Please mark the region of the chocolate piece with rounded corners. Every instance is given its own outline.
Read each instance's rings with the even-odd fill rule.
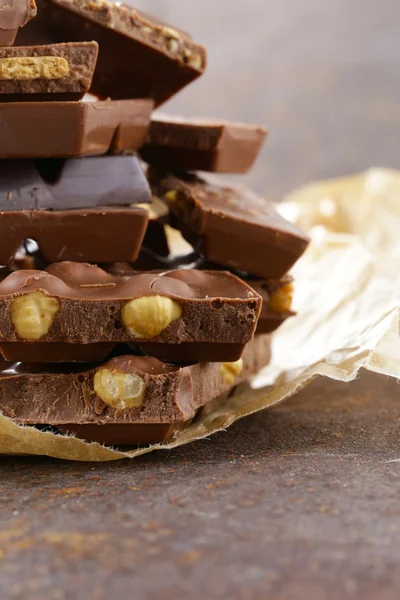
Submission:
[[[179,368],[162,362],[154,358],[128,355],[115,357],[104,364],[84,370],[70,365],[51,366],[18,364],[12,365],[3,364],[0,373],[0,408],[3,414],[24,425],[51,425],[89,440],[118,445],[134,445],[166,441],[183,427],[188,425],[202,406],[239,384],[268,364],[270,359],[270,335],[256,337],[246,348],[242,359],[234,363],[205,363]],[[60,402],[60,398],[68,398],[66,402]]]
[[[35,17],[37,13],[37,8],[34,0],[0,0],[0,47],[5,46],[11,46],[14,42],[19,29],[28,23],[31,19]]]
[[[114,3],[107,0],[49,0],[42,3],[39,16],[26,31],[27,39],[31,40],[36,32],[40,39],[45,37],[51,42],[96,40],[99,44],[99,57],[90,92],[101,98],[125,99],[130,98],[152,98],[157,106],[165,102],[184,87],[202,74],[206,66],[206,50],[196,43],[185,33],[138,11],[132,7],[122,3]]]
[[[263,127],[219,120],[194,118],[190,119],[179,117],[156,114],[152,118],[146,142],[141,151],[142,158],[149,163],[169,170],[188,171],[204,171],[226,173],[247,173],[253,165],[264,142],[267,132]]]
[[[0,102],[0,159],[43,158],[59,157],[63,158],[102,155],[108,152],[117,154],[123,151],[136,151],[144,142],[153,105],[152,100],[123,100],[119,101],[85,102]]]
[[[68,43],[26,47],[0,48],[0,102],[47,101],[53,101],[57,100],[70,101],[81,99],[90,87],[98,55],[98,44],[94,42],[86,42],[82,43]]]
[[[93,208],[109,206],[130,206],[134,204],[151,203],[151,195],[148,183],[140,163],[134,155],[127,156],[107,156],[61,160],[63,159],[18,160],[0,161],[0,211],[33,210],[63,210],[79,208]]]
[[[153,192],[168,204],[171,214],[171,225],[180,230],[184,236],[206,259],[220,264],[226,267],[256,275],[265,279],[281,279],[301,256],[309,243],[309,237],[295,226],[280,216],[271,202],[253,193],[244,186],[224,186],[223,181],[213,178],[201,179],[195,175],[177,176],[150,168],[148,174]]]
[[[12,262],[19,247],[27,239],[33,239],[38,243],[41,255],[47,263],[63,260],[99,262],[107,262],[123,256],[128,260],[135,260],[140,248],[147,225],[148,211],[142,208],[116,208],[62,210],[58,211],[26,210],[0,212],[0,264],[8,264]]]
[[[158,273],[137,273],[129,277],[116,277],[93,265],[65,262],[49,266],[45,271],[15,271],[0,282],[0,341],[9,343],[25,341],[24,361],[44,361],[40,348],[51,343],[81,344],[116,343],[152,344],[152,354],[163,353],[173,346],[173,361],[181,363],[190,362],[188,347],[192,349],[197,345],[213,344],[213,360],[231,360],[232,355],[239,358],[244,345],[253,338],[261,306],[261,297],[251,288],[231,273],[188,270],[180,270]],[[29,345],[32,359],[27,355]]]

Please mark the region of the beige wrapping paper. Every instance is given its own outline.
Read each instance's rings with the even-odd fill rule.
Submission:
[[[154,450],[175,447],[209,435],[232,424],[235,420],[284,400],[319,375],[348,382],[354,379],[361,368],[400,378],[400,339],[399,335],[400,295],[400,173],[377,169],[354,177],[312,184],[290,195],[278,208],[282,214],[308,231],[312,239],[309,249],[292,271],[296,281],[295,308],[299,314],[285,323],[274,336],[272,364],[253,379],[252,386],[243,385],[229,403],[181,433],[172,443],[128,452],[120,452],[95,444],[88,444],[72,437],[63,437],[19,426],[0,414],[0,453],[37,454],[83,461],[104,461],[137,456]]]

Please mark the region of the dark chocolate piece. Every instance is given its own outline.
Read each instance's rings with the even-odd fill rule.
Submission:
[[[45,209],[61,210],[79,208],[91,208],[109,206],[129,206],[133,204],[151,202],[151,195],[148,183],[137,157],[131,156],[107,156],[62,160],[56,159],[0,161],[0,211],[32,210]]]
[[[262,127],[219,120],[199,119],[188,119],[158,114],[152,117],[146,143],[141,150],[141,155],[146,162],[171,170],[188,171],[205,171],[231,173],[245,173],[249,171],[257,157],[264,141],[267,133]]]
[[[110,2],[106,0],[50,0],[43,3],[39,16],[31,25],[31,29],[53,42],[72,41],[87,41],[96,40],[99,44],[99,57],[91,89],[92,93],[100,97],[117,99],[132,98],[153,98],[157,107],[203,73],[206,65],[206,52],[203,47],[193,42],[188,35],[132,8],[126,4]],[[33,34],[27,29],[28,39],[32,39]]]
[[[153,193],[167,202],[171,212],[171,225],[180,230],[184,236],[206,259],[220,264],[224,266],[256,275],[266,279],[279,279],[283,277],[304,252],[309,242],[307,235],[280,216],[271,202],[253,193],[245,187],[222,187],[223,181],[218,186],[215,179],[201,179],[194,175],[178,177],[152,168],[148,171]]]
[[[69,260],[83,262],[107,262],[124,257],[129,261],[137,257],[147,225],[148,211],[142,208],[118,208],[64,210],[60,211],[26,210],[0,212],[0,264],[8,264],[12,262],[18,249],[24,240],[31,238],[37,242],[42,256],[47,263],[56,262],[60,260]]]
[[[253,338],[261,306],[261,297],[242,281],[230,273],[184,270],[155,273],[138,273],[128,277],[116,277],[93,265],[65,262],[52,265],[44,271],[14,271],[0,283],[0,342],[8,343],[5,354],[9,356],[9,343],[25,341],[24,361],[40,362],[48,358],[49,350],[43,355],[40,348],[56,342],[59,358],[60,344],[131,343],[144,348],[150,342],[152,355],[172,356],[171,361],[188,363],[201,353],[204,361],[203,344],[213,344],[211,360],[229,360],[239,358],[244,345]],[[27,355],[30,346],[32,359]]]
[[[144,143],[153,104],[151,100],[122,100],[120,101],[85,102],[12,102],[0,103],[0,159],[42,158],[59,157],[63,158],[83,156],[101,155],[107,153],[119,153],[125,150],[135,151]]]
[[[70,366],[3,365],[0,374],[0,408],[4,414],[20,424],[29,425],[51,425],[65,431],[73,432],[89,441],[99,441],[119,445],[133,445],[165,441],[181,428],[188,425],[201,407],[253,375],[270,361],[270,336],[256,336],[246,348],[242,359],[234,363],[205,363],[179,368],[161,362],[155,358],[132,356],[118,356],[101,365],[85,370]]]
[[[0,0],[0,46],[11,46],[14,42],[17,34],[20,27],[22,27],[36,15],[37,11],[35,0]]]
[[[77,100],[81,99],[90,87],[98,55],[98,44],[94,42],[85,42],[81,43],[68,43],[26,47],[0,48],[0,102],[8,101],[12,102],[31,101]]]

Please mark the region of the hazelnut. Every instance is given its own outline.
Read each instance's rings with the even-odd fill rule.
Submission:
[[[40,291],[36,291],[13,299],[11,305],[11,318],[18,335],[20,337],[27,340],[37,340],[48,333],[55,316],[59,309],[59,301],[55,298],[51,297]]]
[[[292,306],[293,296],[293,283],[288,283],[279,288],[272,293],[269,300],[269,306],[274,312],[281,313],[290,311]]]
[[[0,80],[24,80],[47,79],[57,79],[65,77],[69,74],[69,65],[65,58],[61,57],[48,57],[13,57],[0,59]]]
[[[165,193],[165,199],[169,202],[173,203],[177,201],[178,199],[178,191],[176,190],[170,190]]]
[[[173,54],[178,54],[180,47],[179,42],[175,39],[172,38],[167,41],[167,47],[169,51]]]
[[[109,3],[105,0],[91,0],[87,2],[87,6],[85,8],[88,10],[97,11],[101,11],[107,7],[108,7]],[[77,3],[79,2],[74,2]]]
[[[180,39],[180,35],[179,32],[174,29],[170,27],[164,26],[161,30],[165,37],[172,39],[178,40]]]
[[[94,374],[94,390],[96,394],[103,402],[116,409],[126,409],[139,407],[143,403],[146,387],[144,380],[135,373],[127,373],[114,369],[101,368]]]
[[[190,66],[196,69],[201,69],[203,65],[203,61],[201,55],[197,54],[196,54],[194,55],[193,55],[189,58],[188,63]]]
[[[157,336],[169,326],[171,322],[180,318],[182,314],[182,308],[177,302],[168,297],[156,295],[154,296],[143,296],[132,300],[128,302],[123,306],[121,311],[122,321],[132,335],[139,338],[149,339]]]
[[[220,370],[221,374],[225,383],[229,385],[233,384],[235,379],[241,372],[243,368],[243,359],[241,358],[234,362],[227,362],[220,364]]]

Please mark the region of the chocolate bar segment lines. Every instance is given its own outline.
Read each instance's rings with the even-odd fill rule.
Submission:
[[[44,158],[59,157],[63,158],[102,155],[108,152],[117,154],[123,151],[136,151],[144,142],[153,106],[152,100],[123,100],[119,101],[83,102],[0,102],[0,159]]]

